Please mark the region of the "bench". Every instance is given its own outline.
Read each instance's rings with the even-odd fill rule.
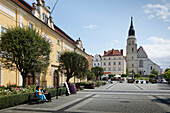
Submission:
[[[34,102],[38,104],[41,102],[41,98],[36,97],[36,93],[30,93],[28,98],[29,104],[32,104]]]

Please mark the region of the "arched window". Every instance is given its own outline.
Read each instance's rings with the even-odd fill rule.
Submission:
[[[134,52],[134,48],[132,48],[132,52]]]
[[[139,67],[143,67],[143,61],[142,58],[139,62]]]

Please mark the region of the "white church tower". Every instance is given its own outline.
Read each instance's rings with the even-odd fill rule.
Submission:
[[[137,61],[137,44],[136,39],[135,32],[133,24],[133,17],[131,17],[131,23],[128,35],[126,50],[126,55],[127,67],[130,73],[130,74],[134,74],[137,73],[137,66],[138,68]]]

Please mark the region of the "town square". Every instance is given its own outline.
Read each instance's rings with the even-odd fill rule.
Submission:
[[[169,34],[170,26],[168,25],[170,21],[170,2],[167,0],[145,0],[136,2],[135,0],[123,1],[125,0],[92,0],[39,0],[0,0],[0,91],[0,113],[54,113],[137,113],[170,113],[170,56],[169,52],[170,44]]]

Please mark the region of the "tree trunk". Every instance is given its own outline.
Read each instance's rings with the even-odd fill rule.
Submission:
[[[25,88],[26,84],[26,75],[22,75],[23,79],[23,88]]]
[[[70,78],[68,77],[67,76],[66,82],[68,83]]]

